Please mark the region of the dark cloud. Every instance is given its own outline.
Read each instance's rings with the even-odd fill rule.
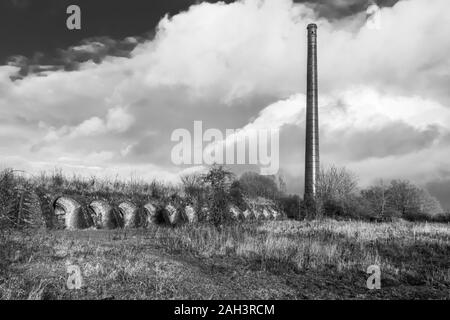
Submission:
[[[450,212],[450,176],[448,173],[447,178],[445,178],[437,181],[431,182],[426,185],[426,189],[434,196],[439,199],[443,208],[446,212]]]
[[[52,65],[54,64],[47,65],[43,64],[43,54],[38,52],[34,54],[33,58],[28,58],[24,56],[18,55],[9,57],[7,61],[7,65],[14,66],[20,68],[16,75],[11,76],[11,79],[14,80],[21,79],[29,74],[43,75],[46,72],[56,71],[62,69],[62,67],[58,65]]]
[[[0,37],[2,41],[2,50],[0,50],[0,64],[11,56],[20,55],[32,57],[35,52],[42,52],[47,56],[53,56],[56,49],[69,47],[86,39],[106,36],[112,39],[121,39],[131,36],[145,36],[149,32],[154,32],[159,21],[167,14],[171,16],[186,10],[191,6],[203,2],[216,3],[220,0],[199,1],[195,0],[154,0],[150,1],[134,0],[95,0],[41,0],[37,1],[25,0],[2,0],[0,4]],[[344,0],[336,1],[328,0],[310,1],[296,0],[297,3],[304,3],[315,9],[320,16],[330,19],[339,19],[366,10],[371,0]],[[76,32],[66,29],[65,22],[67,17],[66,8],[71,4],[79,5],[82,10],[82,29]],[[393,5],[399,0],[376,0],[381,7]],[[220,2],[230,3],[236,1],[230,0]]]
[[[294,0],[294,2],[299,3],[303,3],[313,8],[317,12],[319,16],[324,17],[331,20],[344,18],[358,13],[363,12],[372,4],[376,4],[380,7],[391,7],[401,0],[338,0],[340,1],[332,0],[319,0],[315,1],[307,0]]]
[[[5,57],[7,64],[20,67],[20,73],[12,79],[21,78],[29,74],[41,74],[45,72],[62,69],[68,71],[77,70],[80,63],[90,60],[98,64],[107,56],[127,57],[137,43],[127,41],[129,35],[138,40],[153,38],[156,25],[165,14],[174,14],[187,9],[190,5],[202,2],[218,2],[214,0],[208,1],[182,0],[178,1],[152,1],[152,4],[134,3],[138,0],[125,2],[99,0],[94,3],[83,0],[72,1],[66,0],[45,0],[33,2],[29,0],[11,0],[0,4],[0,19],[3,25],[0,29],[0,36],[3,42],[0,58],[9,52],[11,55]],[[344,0],[339,1],[321,0],[317,2],[297,0],[296,3],[304,3],[314,8],[319,15],[329,19],[342,18],[365,10],[372,1]],[[64,22],[66,18],[65,8],[71,4],[78,4],[82,9],[82,20],[84,28],[78,32],[69,32],[65,27]],[[375,2],[381,6],[391,6],[399,0],[379,0]],[[145,11],[148,15],[145,19],[138,19]],[[25,9],[18,13],[12,10],[16,8]],[[16,30],[13,32],[6,32],[6,30]],[[109,36],[101,36],[103,32]],[[69,49],[59,49],[67,46]],[[21,26],[16,25],[20,20]],[[235,2],[229,0],[225,3]],[[117,29],[122,24],[123,28]],[[144,26],[145,21],[149,22]]]
[[[358,130],[335,132],[331,135],[324,133],[323,148],[329,154],[336,154],[348,160],[363,160],[369,158],[381,158],[389,156],[397,156],[421,150],[430,146],[441,135],[438,126],[429,126],[425,129],[421,130],[405,123],[401,122],[392,122],[381,128],[377,129]]]
[[[146,39],[139,37],[128,37],[122,40],[116,40],[105,36],[103,37],[96,37],[85,39],[78,44],[65,49],[57,49],[55,55],[45,55],[39,51],[30,58],[20,55],[10,56],[7,61],[7,65],[15,66],[20,68],[19,74],[12,79],[20,79],[30,74],[39,74],[43,75],[46,72],[60,70],[70,71],[77,70],[80,64],[88,61],[92,61],[97,64],[101,63],[107,56],[116,57],[129,57],[132,50],[140,43]]]
[[[15,8],[22,9],[28,8],[31,3],[31,0],[10,0],[9,2],[11,6]]]
[[[0,66],[11,56],[20,55],[31,57],[37,50],[52,57],[58,48],[66,48],[89,38],[106,36],[113,39],[123,39],[129,36],[146,36],[148,32],[153,32],[159,21],[167,14],[171,16],[187,9],[198,1],[192,0],[154,0],[150,1],[136,0],[33,0],[0,0],[0,37],[2,41],[0,53]],[[66,26],[67,15],[66,10],[69,5],[80,5],[82,16],[82,29],[75,31],[68,30]],[[217,0],[208,2],[219,2]],[[226,0],[227,3],[232,1]]]
[[[91,60],[95,63],[101,63],[106,56],[121,57],[129,57],[131,52],[143,39],[139,37],[129,37],[122,40],[117,40],[106,37],[93,37],[95,38],[84,39],[79,45],[70,47],[64,50],[59,50],[59,58],[54,60],[61,62],[66,71],[75,70],[77,69],[79,64]]]

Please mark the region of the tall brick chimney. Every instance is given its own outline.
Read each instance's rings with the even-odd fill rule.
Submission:
[[[309,24],[307,27],[307,35],[308,39],[307,50],[307,90],[306,113],[306,130],[305,153],[305,177],[304,200],[314,200],[316,193],[317,180],[320,167],[319,156],[319,134],[318,111],[318,88],[317,65],[317,24]]]

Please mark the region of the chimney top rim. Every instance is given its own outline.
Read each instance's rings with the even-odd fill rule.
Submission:
[[[312,28],[317,29],[317,25],[314,23],[310,23],[309,25],[308,23],[307,29],[311,29]]]

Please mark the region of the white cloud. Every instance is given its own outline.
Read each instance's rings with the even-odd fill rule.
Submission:
[[[133,143],[135,144],[129,144],[125,146],[125,147],[120,150],[120,154],[123,156],[126,156],[131,152],[132,148],[137,144]]]
[[[330,130],[338,130],[347,129],[354,130],[380,128],[383,127],[390,122],[401,121],[418,128],[423,129],[431,125],[435,125],[446,127],[450,126],[450,108],[434,100],[420,97],[413,94],[409,96],[381,93],[379,91],[369,87],[357,86],[359,87],[352,87],[344,91],[333,92],[329,95],[323,95],[320,100],[326,115],[323,121],[326,126]],[[336,107],[337,101],[343,108]]]
[[[442,159],[450,157],[450,145],[443,149],[438,140],[450,132],[450,109],[434,101],[412,96],[411,97],[382,94],[375,90],[367,87],[357,87],[321,96],[319,103],[319,112],[322,147],[322,162],[330,164],[337,162],[364,175],[363,181],[369,181],[377,176],[392,177],[396,176],[407,177],[423,182],[437,178],[431,172],[437,171],[443,167]],[[304,133],[304,124],[306,97],[302,93],[285,100],[279,101],[265,108],[254,121],[240,129],[236,134],[228,137],[226,141],[229,145],[241,137],[245,138],[250,130],[281,129],[286,125],[298,127],[298,132]],[[297,155],[293,158],[285,154],[284,163],[289,167],[288,172],[292,175],[298,176],[304,160]],[[303,146],[297,145],[297,140],[290,141],[286,138],[283,142],[291,150],[299,149],[303,150]],[[353,155],[358,155],[365,152],[369,155],[354,159]],[[361,137],[362,132],[370,132],[369,137]],[[290,165],[289,161],[294,161],[297,165]],[[418,134],[409,137],[413,131]],[[424,176],[426,172],[430,173],[429,177]],[[394,132],[399,136],[391,136]],[[368,145],[371,141],[375,144]]]
[[[266,130],[279,131],[285,125],[299,125],[303,122],[303,118],[305,110],[305,103],[306,96],[302,94],[297,94],[285,100],[281,100],[264,108],[259,114],[257,118],[248,124],[241,128],[239,128],[233,133],[229,135],[220,141],[214,141],[205,148],[210,152],[219,144],[223,146],[231,147],[239,142],[244,140],[251,135],[252,132],[258,132],[258,130]]]
[[[105,120],[98,117],[93,117],[86,120],[76,126],[72,127],[63,126],[57,130],[52,127],[48,128],[48,132],[44,139],[47,141],[53,141],[61,138],[65,136],[72,138],[95,136],[97,135],[117,132],[118,133],[122,133],[128,130],[132,126],[135,121],[134,117],[128,113],[127,113],[125,109],[120,107],[109,109]],[[47,127],[43,121],[39,122],[40,127],[46,128]]]
[[[102,133],[104,133],[106,130],[105,124],[103,120],[97,117],[93,117],[89,119],[84,121],[79,125],[71,130],[70,137],[75,138],[81,136],[89,136],[96,135]]]
[[[90,42],[92,43],[76,46],[72,47],[72,50],[77,51],[92,53],[96,53],[100,50],[101,50],[106,46],[102,43],[98,42]]]
[[[107,116],[106,121],[106,125],[107,130],[118,132],[124,132],[130,128],[133,124],[135,120],[133,116],[127,113],[124,108],[117,107],[109,110]]]

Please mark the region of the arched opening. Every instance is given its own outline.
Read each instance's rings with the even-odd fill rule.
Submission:
[[[60,196],[53,201],[54,216],[56,221],[56,226],[60,228],[65,228],[71,230],[83,229],[88,227],[88,222],[83,212],[81,204],[79,202],[72,198],[64,196]]]

